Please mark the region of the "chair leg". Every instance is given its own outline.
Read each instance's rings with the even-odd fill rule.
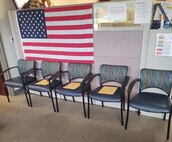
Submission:
[[[128,124],[129,112],[129,104],[127,107],[127,113],[126,118],[125,129],[127,129]]]
[[[172,108],[171,106],[171,111],[170,112],[168,121],[167,134],[167,141],[169,138],[170,130],[171,118],[172,112]]]
[[[6,93],[6,96],[9,103],[10,101],[8,90],[6,86],[4,86],[4,89]]]
[[[125,93],[122,99],[123,103],[123,109],[125,112]]]
[[[85,99],[83,94],[82,96],[83,100],[83,104],[84,116],[86,119],[86,114],[85,103]]]
[[[87,111],[88,115],[87,113],[88,117],[87,115],[88,120],[90,117],[90,100],[89,96],[87,97],[88,101],[88,113]],[[91,101],[92,103],[92,98]]]
[[[28,107],[29,106],[30,106],[29,100],[27,94],[27,92],[24,88],[24,92],[26,99]]]
[[[9,94],[6,87],[5,86],[6,94],[8,102],[10,102]]]
[[[104,103],[105,102],[101,101],[102,105],[102,107],[104,107]]]
[[[43,96],[41,91],[40,93],[39,91],[41,97],[42,96]]]
[[[10,101],[9,96],[7,92],[7,99],[9,103]]]
[[[51,98],[54,111],[55,113],[56,111],[54,101],[52,93],[52,91],[50,91]]]
[[[58,101],[57,95],[55,91],[55,95],[56,105],[56,111],[59,112]]]
[[[32,101],[29,89],[27,89],[27,93],[25,94],[28,94],[29,98],[30,99],[28,99],[30,103],[30,107],[32,107]]]
[[[67,96],[63,95],[64,96],[64,100],[67,101],[66,97]]]
[[[164,120],[165,122],[166,117],[166,113],[164,113],[163,121]]]
[[[49,92],[47,92],[49,97],[50,99],[51,97],[51,96]]]
[[[73,102],[75,102],[75,99],[72,95]]]
[[[123,102],[122,101],[124,100],[121,100],[121,125],[125,125],[123,123]]]
[[[91,97],[91,105],[93,105],[93,101]]]

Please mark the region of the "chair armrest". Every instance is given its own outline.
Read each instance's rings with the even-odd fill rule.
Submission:
[[[100,74],[92,74],[89,78],[87,82],[87,84],[90,84],[93,80],[95,77],[100,76]]]
[[[60,77],[60,82],[62,85],[61,76],[63,73],[67,73],[67,71],[59,71],[57,72],[52,75],[51,76],[48,80],[49,84],[49,87],[52,87],[50,85],[54,83],[57,78]]]
[[[88,92],[87,93],[88,95],[91,90],[91,86],[90,85],[92,81],[93,81],[95,77],[100,76],[100,74],[91,74],[91,75],[86,82],[86,89]]]
[[[27,75],[28,76],[32,73],[37,72],[35,71],[40,69],[31,69],[27,71],[22,73],[21,75],[24,79]]]
[[[124,81],[121,87],[122,90],[125,90],[125,88],[129,80],[129,76],[126,76]]]
[[[64,73],[57,71],[59,72],[57,72],[53,74],[52,74],[50,78],[48,78],[49,84],[51,80],[53,83],[54,81],[55,80]]]
[[[87,82],[92,75],[92,73],[89,74],[85,77],[81,83],[81,87],[82,86],[86,85],[84,84],[87,83]]]
[[[64,73],[68,73],[68,71],[59,71],[55,73],[50,76],[51,75],[46,75],[51,77],[48,79],[49,81],[54,79],[58,79],[56,78],[58,77]]]
[[[35,73],[34,78],[35,76],[35,81],[36,79],[36,70],[39,70],[37,69],[32,69],[28,71],[21,74],[22,79],[24,83],[26,83],[27,86],[27,81],[26,81],[28,76],[33,73]]]
[[[68,73],[68,71],[61,71],[61,73]]]
[[[130,95],[135,84],[139,81],[141,80],[138,78],[136,79],[135,79],[130,83],[127,91],[128,95],[128,103],[130,100]]]
[[[0,75],[1,76],[8,71],[12,70],[10,69],[18,68],[18,66],[13,66],[15,67],[11,67],[3,71]]]

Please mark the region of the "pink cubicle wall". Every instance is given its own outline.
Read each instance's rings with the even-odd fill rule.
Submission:
[[[140,68],[140,62],[142,43],[142,31],[112,31],[100,32],[100,31],[94,33],[94,49],[95,59],[94,68],[94,72],[99,72],[99,66],[104,63],[108,64],[127,65],[129,68],[129,75],[132,78],[138,77],[138,73]]]

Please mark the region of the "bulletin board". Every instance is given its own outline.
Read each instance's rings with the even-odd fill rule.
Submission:
[[[94,29],[97,30],[101,28],[116,27],[138,27],[142,25],[143,24],[148,24],[151,22],[152,12],[152,1],[144,0],[136,0],[132,1],[125,1],[111,2],[107,2],[95,3],[94,6]]]

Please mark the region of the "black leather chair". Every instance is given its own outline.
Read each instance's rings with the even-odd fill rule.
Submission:
[[[128,100],[127,115],[126,120],[125,129],[127,129],[129,114],[129,109],[130,107],[134,108],[138,110],[138,115],[140,115],[141,111],[143,111],[155,113],[160,113],[164,114],[164,118],[163,119],[165,120],[167,112],[169,114],[167,132],[167,139],[169,139],[170,130],[170,126],[172,109],[172,105],[170,97],[171,90],[172,84],[172,71],[162,70],[160,70],[152,69],[145,68],[141,70],[140,74],[140,78],[133,80],[130,84],[128,90]],[[130,99],[130,95],[132,92],[134,86],[138,81],[139,83],[139,91],[134,97]],[[152,89],[153,88],[154,90],[149,90],[150,88]],[[160,90],[155,90],[157,89],[159,89]]]
[[[89,79],[88,84],[90,84],[93,79],[97,76],[99,76],[100,80],[100,86],[93,90],[89,90],[88,93],[88,118],[90,118],[90,99],[92,103],[92,100],[102,101],[102,106],[104,106],[104,102],[120,102],[121,104],[121,123],[123,126],[123,114],[125,95],[125,88],[129,79],[128,75],[127,77],[128,67],[126,66],[112,65],[102,64],[100,67],[100,74],[91,75],[93,76]],[[108,84],[106,83],[114,83],[112,84]]]
[[[27,102],[28,106],[31,106],[29,102],[28,96],[27,95],[27,91],[26,84],[28,84],[36,80],[36,76],[34,71],[35,67],[35,61],[32,61],[23,59],[19,59],[18,61],[18,65],[13,67],[11,67],[7,69],[1,73],[1,76],[5,76],[3,75],[8,72],[12,72],[13,69],[18,69],[19,76],[7,79],[8,80],[4,80],[4,86],[6,87],[19,88],[23,88],[24,90],[25,95]],[[9,95],[8,91],[7,93],[7,98],[9,103],[10,102]],[[26,78],[27,74],[28,76],[26,80]],[[32,74],[29,73],[32,72]]]
[[[86,83],[91,74],[91,65],[89,64],[85,64],[69,63],[68,66],[68,71],[65,73],[68,73],[68,78],[69,82],[63,85],[58,87],[55,89],[56,103],[57,108],[58,110],[58,105],[57,94],[63,95],[66,101],[66,96],[72,97],[74,102],[75,102],[75,97],[82,97],[83,104],[84,116],[85,117],[86,117],[85,100],[84,93],[85,93],[87,89],[86,87]]]
[[[54,112],[56,112],[55,104],[54,101],[53,97],[52,90],[59,85],[61,85],[61,63],[59,62],[54,62],[42,61],[41,64],[41,68],[36,70],[42,71],[41,72],[43,79],[39,80],[27,85],[27,88],[30,90],[36,91],[40,93],[42,97],[42,92],[47,92],[52,101],[52,105],[53,105]],[[31,95],[30,91],[28,91],[29,99],[31,105],[32,107],[32,102]]]

